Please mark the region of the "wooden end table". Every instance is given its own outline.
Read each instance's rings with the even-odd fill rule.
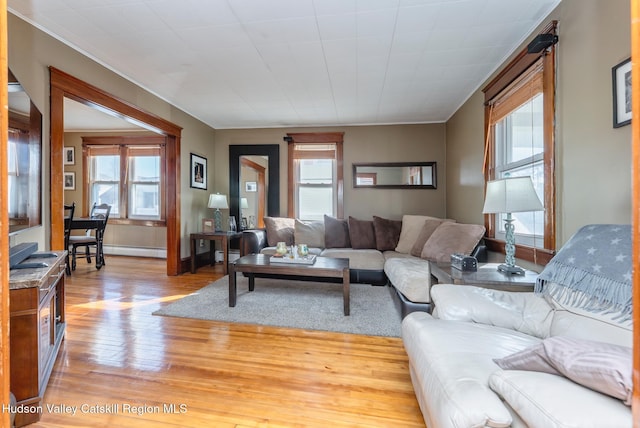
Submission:
[[[283,279],[294,279],[298,277],[307,277],[319,281],[330,278],[342,278],[343,294],[343,308],[345,317],[350,315],[350,280],[349,259],[340,258],[318,257],[313,265],[297,264],[270,263],[271,256],[260,254],[251,254],[240,258],[229,265],[229,307],[235,307],[237,298],[236,272],[246,273],[249,279],[249,291],[253,291],[255,287],[255,274],[268,274],[275,275]]]
[[[215,241],[221,241],[221,249],[223,253],[223,272],[226,276],[228,272],[228,256],[230,243],[232,239],[241,238],[243,232],[225,231],[219,232],[202,232],[190,234],[191,252],[191,273],[196,273],[196,260],[197,256],[196,249],[198,240],[209,240],[209,255],[211,265],[215,262]]]
[[[538,273],[530,270],[525,270],[525,275],[509,275],[497,270],[499,263],[493,263],[479,264],[476,272],[465,272],[452,267],[450,263],[442,263],[430,262],[430,267],[431,275],[435,278],[437,283],[468,285],[473,285],[485,288],[495,289],[505,291],[528,292],[533,292]]]

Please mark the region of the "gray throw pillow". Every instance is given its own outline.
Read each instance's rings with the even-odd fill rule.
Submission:
[[[348,221],[343,219],[339,219],[328,215],[324,215],[325,248],[351,248],[351,243],[349,233],[349,228]]]
[[[286,245],[290,245],[294,244],[295,221],[293,218],[271,217],[264,217],[264,221],[267,234],[267,241],[269,246],[273,247],[277,245],[277,243],[283,241]]]
[[[375,249],[376,245],[373,221],[359,220],[349,216],[349,232],[351,247],[355,249]]]

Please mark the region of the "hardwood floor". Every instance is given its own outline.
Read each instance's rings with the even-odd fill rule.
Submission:
[[[46,406],[41,421],[30,427],[291,427],[425,427],[409,377],[407,357],[400,338],[387,338],[183,319],[150,315],[159,307],[194,291],[222,276],[222,267],[202,267],[195,273],[168,278],[163,260],[107,256],[107,265],[99,271],[80,259],[77,269],[66,281],[67,333],[45,395],[45,405],[77,406],[76,414],[49,412]]]

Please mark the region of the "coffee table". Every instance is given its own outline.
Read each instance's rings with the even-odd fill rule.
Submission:
[[[301,264],[270,264],[270,255],[252,254],[241,257],[234,262],[229,264],[229,307],[235,307],[237,298],[236,272],[246,273],[249,279],[249,291],[255,291],[255,274],[267,274],[284,279],[296,279],[300,277],[322,281],[332,278],[342,278],[344,316],[350,315],[350,281],[349,260],[341,258],[316,257],[315,263],[311,265]]]

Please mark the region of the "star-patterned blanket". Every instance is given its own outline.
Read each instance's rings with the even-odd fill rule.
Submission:
[[[538,276],[535,292],[549,295],[559,302],[593,312],[620,313],[620,319],[625,320],[630,318],[632,313],[632,300],[631,225],[596,224],[584,226],[577,231],[552,259]]]

